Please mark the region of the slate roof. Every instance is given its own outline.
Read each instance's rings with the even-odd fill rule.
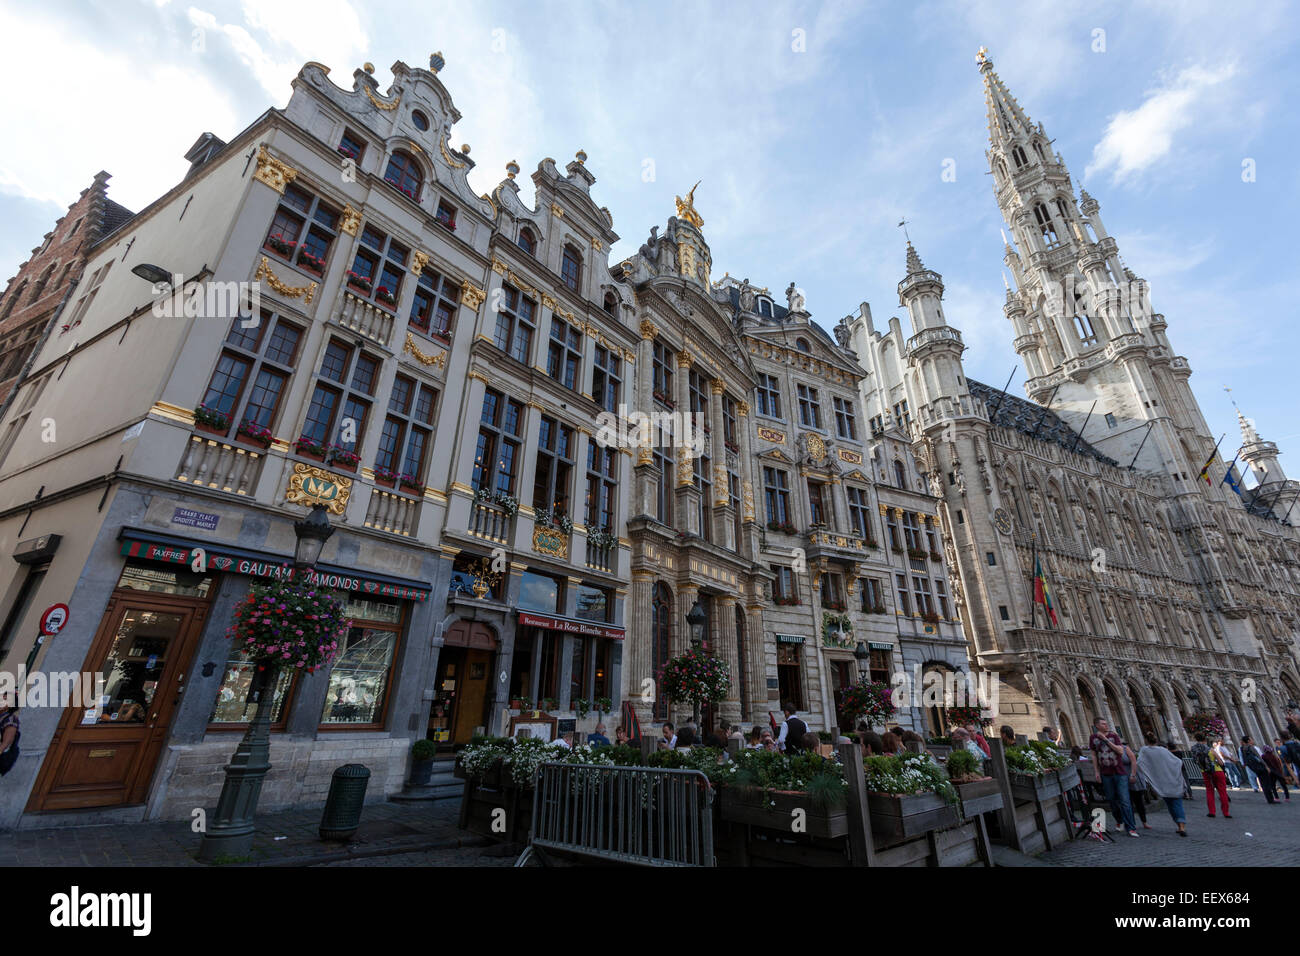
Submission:
[[[110,199],[106,199],[103,216],[103,227],[101,235],[106,235],[110,234],[135,215],[132,211]]]
[[[967,382],[973,397],[983,401],[991,416],[996,411],[996,420],[994,424],[1034,436],[1040,441],[1055,443],[1063,447],[1094,458],[1107,464],[1118,467],[1118,462],[1101,453],[1086,441],[1077,438],[1077,433],[1062,419],[1053,412],[1033,402],[968,378]]]

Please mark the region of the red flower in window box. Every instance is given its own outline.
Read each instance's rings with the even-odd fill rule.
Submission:
[[[357,156],[356,152],[344,145],[339,145],[336,150],[342,155],[348,158],[356,159]]]
[[[281,255],[286,256],[291,256],[296,243],[285,239],[281,234],[269,236],[266,240],[265,245]]]
[[[325,260],[315,255],[305,248],[299,251],[297,258],[298,264],[307,270],[318,275],[322,275],[325,268]]]
[[[450,231],[454,232],[456,228],[455,220],[436,215],[435,222]]]
[[[341,469],[355,471],[360,458],[358,454],[339,445],[330,445],[327,454],[327,459],[329,463]]]
[[[824,608],[836,611],[844,611],[846,607],[844,602],[835,600],[823,601],[823,606]]]
[[[403,185],[395,179],[387,178],[384,180],[389,184],[412,200],[417,201],[416,193],[411,189]]]
[[[725,440],[724,444],[727,449],[734,452],[739,452],[740,448],[738,443],[732,440]]]
[[[879,547],[878,542],[874,538],[869,536],[865,540],[866,547],[871,549],[875,549]]]
[[[374,469],[374,478],[375,484],[390,488],[394,488],[399,474],[388,468],[376,465]]]
[[[939,562],[943,560],[943,556],[940,552],[934,551],[929,551],[929,557],[931,561]]]
[[[882,604],[875,604],[871,609],[871,613],[878,614],[886,614],[886,607]]]
[[[800,602],[797,597],[789,596],[779,596],[774,599],[774,604],[781,606],[799,606]]]
[[[423,494],[424,488],[423,484],[416,476],[406,473],[398,475],[397,482],[402,490],[419,494]]]
[[[389,305],[395,305],[397,300],[393,292],[384,286],[379,286],[374,293],[377,300]]]
[[[664,404],[670,408],[675,408],[675,401],[665,392],[656,389],[653,392],[654,399]]]
[[[273,440],[273,436],[270,430],[250,420],[246,420],[239,425],[235,435],[249,443],[259,445],[264,449],[269,447]]]
[[[225,413],[200,403],[194,410],[196,430],[225,437],[229,433],[231,422],[230,416]]]
[[[922,620],[927,623],[936,625],[940,622],[940,618],[937,613],[929,612],[921,615]]]
[[[349,270],[347,273],[347,284],[363,291],[368,294],[372,287],[372,280],[367,276]]]
[[[295,454],[308,459],[323,463],[327,449],[325,445],[305,436],[302,436],[292,444]]]

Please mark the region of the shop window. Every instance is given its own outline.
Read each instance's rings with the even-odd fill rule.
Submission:
[[[576,605],[575,616],[582,619],[600,622],[608,622],[610,610],[609,593],[607,589],[585,585],[578,585],[576,595]]]
[[[233,729],[244,726],[253,719],[258,705],[248,699],[250,686],[259,666],[243,653],[234,651],[225,663],[223,681],[217,692],[209,719],[210,729]],[[294,682],[296,669],[281,669],[278,673],[273,699],[272,718],[272,728],[283,729],[291,686]]]
[[[209,596],[213,580],[211,576],[174,567],[134,562],[127,562],[117,584],[121,588],[187,597],[205,598]]]
[[[518,603],[519,608],[552,614],[559,613],[561,589],[557,580],[549,576],[526,571],[521,574],[521,585]]]
[[[505,575],[497,574],[494,579],[490,572],[491,559],[486,556],[462,550],[454,559],[448,590],[450,594],[476,595],[476,586],[483,591],[482,598],[496,601],[503,597],[505,590]]]
[[[322,726],[361,725],[380,727],[384,723],[400,632],[400,623],[392,621],[392,613],[386,613],[383,620],[365,620],[355,616],[348,633],[341,645],[330,672],[328,689],[321,720]]]
[[[801,667],[801,645],[792,643],[780,642],[777,646],[778,686],[782,705],[790,702],[797,711],[802,711],[804,707]]]

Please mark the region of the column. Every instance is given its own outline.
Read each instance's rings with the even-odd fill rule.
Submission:
[[[725,392],[725,383],[719,378],[710,379],[710,418],[712,422],[711,443],[713,498],[709,512],[713,522],[712,539],[715,543],[729,550],[734,550],[737,544],[734,540],[734,514],[730,505],[729,486],[729,472],[726,464],[727,454],[722,397]]]
[[[725,700],[719,703],[719,714],[724,708],[727,712],[724,719],[733,720],[739,718],[740,696],[743,692],[743,681],[738,669],[737,638],[735,624],[736,597],[721,594],[713,599],[714,619],[714,654],[726,664],[732,683],[731,693]]]
[[[677,509],[675,517],[678,530],[703,535],[703,529],[699,525],[700,516],[699,499],[700,491],[694,487],[694,472],[695,460],[692,452],[685,442],[686,422],[690,422],[690,428],[694,430],[694,422],[690,413],[689,374],[693,358],[684,350],[677,355],[677,370],[674,389],[676,406],[680,426],[676,436],[677,446],[674,450],[676,463],[676,475],[674,483]]]
[[[761,484],[761,475],[752,452],[752,445],[750,407],[748,401],[737,401],[737,436],[740,447],[739,460],[739,474],[741,485],[742,530],[747,539],[743,548],[738,544],[738,553],[753,555],[758,553],[757,538],[760,525],[757,513],[756,490]]]

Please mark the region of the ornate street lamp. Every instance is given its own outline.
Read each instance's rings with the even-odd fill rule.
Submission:
[[[857,644],[853,655],[856,660],[860,679],[865,681],[869,674],[870,652],[865,643],[860,640]]]
[[[270,728],[279,667],[273,663],[263,663],[255,673],[249,687],[249,701],[257,704],[255,715],[225,771],[226,775],[217,808],[200,844],[199,859],[205,862],[249,856],[255,831],[254,818],[264,778],[270,768],[269,755]],[[295,570],[312,571],[325,543],[333,533],[325,507],[316,504],[307,519],[295,522]]]
[[[686,620],[689,627],[691,645],[696,651],[701,650],[707,621],[707,615],[697,598],[693,606],[686,616]],[[696,697],[693,702],[693,722],[698,734],[700,723],[700,701]]]

